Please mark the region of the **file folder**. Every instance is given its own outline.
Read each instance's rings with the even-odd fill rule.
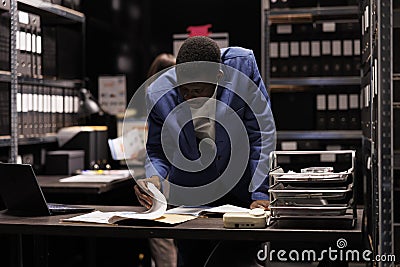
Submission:
[[[326,130],[327,126],[326,105],[326,95],[324,94],[317,94],[316,97],[316,129],[319,130]]]
[[[0,83],[0,135],[10,135],[10,121],[9,102],[9,87],[7,83]]]
[[[10,69],[10,21],[10,17],[9,13],[0,13],[0,70],[7,71],[11,70]]]

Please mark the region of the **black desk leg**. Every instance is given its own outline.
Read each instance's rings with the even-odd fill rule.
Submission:
[[[96,265],[96,238],[92,237],[89,237],[85,238],[85,257],[86,265],[84,266],[91,267],[95,267]]]
[[[23,266],[23,252],[22,235],[20,234],[16,235],[13,235],[9,236],[10,252],[10,256],[9,260],[10,266],[24,267]]]
[[[46,236],[35,236],[37,235],[33,236],[33,244],[34,266],[41,267],[48,267],[48,257],[49,253],[48,248],[48,237]]]

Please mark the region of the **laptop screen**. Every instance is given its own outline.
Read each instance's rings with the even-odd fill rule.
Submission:
[[[31,165],[24,164],[0,163],[0,193],[4,203],[10,214],[25,216],[31,216],[50,215],[50,212],[47,206],[47,204],[40,187],[37,182],[36,177]]]

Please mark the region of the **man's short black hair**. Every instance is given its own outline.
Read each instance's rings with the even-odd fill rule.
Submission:
[[[180,49],[177,56],[176,61],[177,64],[189,62],[200,61],[208,61],[217,63],[221,63],[221,56],[220,49],[218,45],[215,41],[208,37],[204,36],[195,36],[189,38],[185,40]]]
[[[212,82],[216,82],[217,76],[220,69],[219,64],[221,61],[221,54],[220,49],[217,43],[209,37],[201,36],[194,36],[196,37],[191,37],[185,40],[178,53],[176,60],[176,72],[177,78],[180,83],[188,83],[200,80]]]

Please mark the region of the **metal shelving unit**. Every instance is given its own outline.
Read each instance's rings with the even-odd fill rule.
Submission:
[[[393,27],[399,24],[398,10],[394,13],[392,7],[393,1],[373,0],[364,0],[360,4],[363,23],[363,52],[362,85],[365,102],[363,113],[363,131],[364,149],[366,156],[364,160],[364,175],[368,185],[367,191],[371,199],[367,209],[368,232],[371,240],[371,245],[375,254],[386,255],[394,254],[394,247],[400,245],[399,240],[395,238],[395,234],[399,226],[394,221],[398,207],[394,207],[395,195],[399,193],[395,188],[394,171],[398,162],[398,155],[395,151],[394,144],[395,137],[394,130],[395,123],[393,110],[397,107],[393,101],[393,80],[397,80],[397,75],[393,75],[393,64],[397,64],[393,57],[393,51],[398,48],[393,45]],[[394,262],[379,262],[376,266],[393,266]]]
[[[17,4],[16,0],[10,0],[11,26],[10,25],[11,31],[10,36],[11,40],[10,45],[11,61],[10,59],[11,67],[11,77],[10,106],[10,163],[17,163],[18,151],[18,122],[17,103],[18,83],[17,62],[17,58],[16,37],[18,29],[18,13]]]
[[[294,40],[290,39],[292,33],[295,34],[298,29],[296,24],[301,25],[319,25],[327,23],[351,23],[355,24],[359,22],[359,7],[355,5],[351,6],[343,6],[295,8],[270,8],[270,1],[262,0],[262,61],[261,68],[264,80],[270,94],[272,103],[272,108],[282,106],[280,101],[287,101],[289,97],[294,98],[316,97],[321,94],[328,98],[328,94],[359,94],[359,88],[361,81],[361,77],[352,75],[346,76],[338,74],[332,75],[328,73],[322,76],[322,71],[317,75],[308,74],[278,75],[272,77],[270,42],[287,42],[320,41],[321,57],[322,53],[322,39],[316,39],[312,37],[293,35]],[[277,129],[278,146],[291,141],[293,146],[289,144],[290,149],[298,149],[302,148],[318,150],[329,149],[357,149],[357,158],[361,149],[362,133],[357,127],[331,127],[326,124],[326,129],[317,124],[316,116],[318,112],[314,110],[312,114],[304,113],[304,117],[314,121],[314,129],[310,129],[310,123],[302,128],[288,127],[287,122],[284,127]],[[284,27],[290,25],[292,29],[285,28],[285,33],[275,39],[272,35],[277,36],[278,31],[277,26],[282,25]],[[276,121],[281,122],[279,116],[284,110],[276,111],[277,116]],[[307,105],[311,104],[316,105],[316,98],[311,101],[307,98]],[[341,39],[340,32],[337,33],[336,39]],[[308,107],[304,112],[311,111]],[[289,51],[291,51],[291,44],[289,44]],[[287,60],[291,61],[291,54]],[[332,40],[331,35],[327,40]],[[278,44],[280,50],[282,44]],[[354,39],[359,37],[348,37]],[[310,36],[315,34],[310,32]],[[283,94],[287,94],[287,98]]]
[[[31,137],[29,136],[21,137],[18,128],[18,122],[17,99],[19,85],[44,86],[49,88],[71,89],[77,89],[82,87],[84,83],[83,79],[85,76],[85,27],[85,15],[80,12],[51,3],[39,0],[11,0],[10,7],[11,22],[10,29],[10,71],[0,71],[0,82],[10,83],[10,136],[1,136],[0,141],[0,147],[9,147],[10,162],[16,162],[18,154],[18,145],[29,145],[56,142],[56,138],[54,133],[47,133],[37,137]],[[79,79],[60,79],[56,77],[52,78],[36,78],[23,76],[19,76],[17,72],[17,54],[18,52],[16,42],[19,25],[18,13],[20,10],[26,12],[33,13],[40,16],[43,26],[68,25],[77,25],[81,39],[82,49],[81,61],[82,67],[82,74]]]

